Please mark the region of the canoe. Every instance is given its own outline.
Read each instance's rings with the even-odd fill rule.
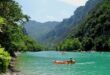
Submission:
[[[71,61],[63,61],[57,60],[53,62],[55,63],[53,64],[75,64],[75,60]]]

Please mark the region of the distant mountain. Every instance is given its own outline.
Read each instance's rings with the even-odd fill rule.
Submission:
[[[86,16],[90,11],[91,10],[98,4],[96,3],[98,3],[102,0],[91,0],[87,1],[88,2],[84,5],[86,6],[82,6],[78,7],[74,13],[75,14],[70,17],[71,18],[65,19],[54,28],[55,29],[49,32],[43,37],[41,38],[45,40],[45,43],[49,44],[49,46],[52,45],[57,44],[55,43],[59,42],[65,38],[66,38],[69,33],[70,31],[71,33],[72,28],[76,27],[75,26],[80,24],[80,22],[84,20]]]
[[[30,20],[29,22],[25,23],[24,27],[27,34],[33,38],[35,40],[41,41],[40,40],[40,38],[44,35],[48,33],[50,31],[54,29],[56,25],[58,25],[59,22],[51,22],[41,23],[36,21]]]

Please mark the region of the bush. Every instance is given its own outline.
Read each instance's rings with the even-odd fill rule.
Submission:
[[[8,52],[4,51],[4,48],[0,48],[0,61],[1,65],[0,63],[1,70],[2,72],[6,72],[7,69],[10,61],[11,59],[11,58]]]

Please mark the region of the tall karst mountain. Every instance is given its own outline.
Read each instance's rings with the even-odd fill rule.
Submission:
[[[68,35],[68,36],[63,42],[58,45],[58,48],[60,48],[60,50],[85,50],[83,51],[87,50],[86,51],[92,50],[101,51],[110,51],[110,0],[104,0],[100,3],[90,12],[88,14],[86,17],[78,27],[76,27],[76,31],[75,33],[73,32],[69,32],[72,34]]]
[[[43,37],[42,36],[43,41],[44,39],[46,43],[50,42],[52,43],[49,43],[49,46],[54,44],[64,39],[69,33],[70,31],[71,33],[72,28],[76,27],[75,26],[80,24],[80,22],[84,20],[88,13],[89,12],[98,4],[96,3],[98,3],[102,0],[91,0],[87,1],[88,2],[84,5],[86,6],[82,6],[78,7],[74,13],[75,14],[70,17],[71,18],[65,19],[54,28],[55,29],[51,31]]]

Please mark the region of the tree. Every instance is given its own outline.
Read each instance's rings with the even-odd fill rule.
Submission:
[[[22,22],[25,20],[23,19],[28,20],[28,16],[23,14],[21,8],[17,2],[13,0],[3,0],[1,1],[0,2],[0,9],[1,11],[0,16],[4,18],[8,21],[13,23],[18,22]]]

